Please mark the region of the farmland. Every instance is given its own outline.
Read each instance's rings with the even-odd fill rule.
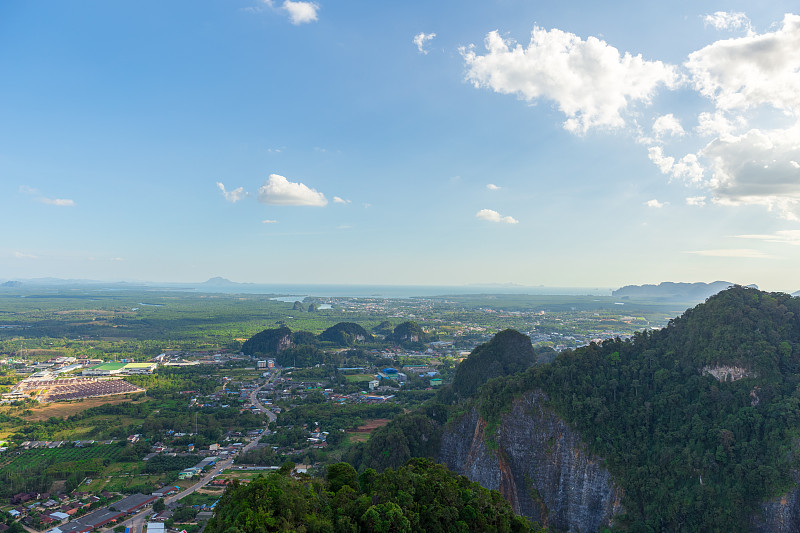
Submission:
[[[116,444],[96,445],[81,448],[75,447],[34,449],[18,452],[6,458],[0,467],[0,497],[8,497],[12,494],[27,490],[47,490],[54,480],[73,479],[75,485],[87,476],[95,476],[110,464],[121,462],[124,447]]]

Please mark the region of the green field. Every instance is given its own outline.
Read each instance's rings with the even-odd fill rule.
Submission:
[[[375,379],[375,374],[354,374],[352,375],[346,375],[345,378],[348,382],[364,382],[371,381]]]

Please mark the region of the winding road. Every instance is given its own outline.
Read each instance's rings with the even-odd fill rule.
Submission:
[[[219,462],[196,483],[182,492],[165,498],[164,501],[168,507],[201,488],[205,487],[209,483],[219,474],[224,470],[230,468],[233,464],[235,458],[231,457]],[[120,525],[131,528],[131,533],[141,533],[144,524],[146,520],[153,512],[151,507],[148,507],[143,510],[133,515],[114,527]],[[253,390],[250,394],[250,401],[252,405],[255,405],[268,416],[270,422],[274,422],[278,417],[272,411],[267,409],[257,398],[257,393],[265,386],[270,383],[278,376],[279,372],[275,372],[267,380],[264,384]],[[261,436],[256,436],[247,444],[238,451],[237,455],[244,454],[258,444]],[[107,533],[113,531],[113,528],[102,529],[102,533]]]

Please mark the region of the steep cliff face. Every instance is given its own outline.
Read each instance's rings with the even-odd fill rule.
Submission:
[[[584,451],[579,436],[542,404],[547,399],[542,392],[527,393],[513,404],[512,411],[504,416],[493,436],[497,446],[494,450],[487,443],[487,426],[475,409],[449,425],[443,433],[440,460],[450,469],[466,476],[487,488],[499,490],[511,504],[515,512],[557,529],[573,532],[593,532],[610,523],[615,515],[621,512],[621,490],[615,486],[609,472],[600,465],[598,459]]]
[[[752,520],[752,530],[756,533],[800,533],[800,487],[798,487],[787,494],[764,503],[761,507],[761,514]],[[800,474],[795,473],[795,481],[796,483]]]

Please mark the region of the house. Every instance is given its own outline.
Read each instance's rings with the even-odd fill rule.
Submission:
[[[151,495],[146,495],[138,493],[128,496],[110,505],[108,509],[116,509],[126,514],[130,514],[142,508],[143,507],[156,501],[158,497]]]

